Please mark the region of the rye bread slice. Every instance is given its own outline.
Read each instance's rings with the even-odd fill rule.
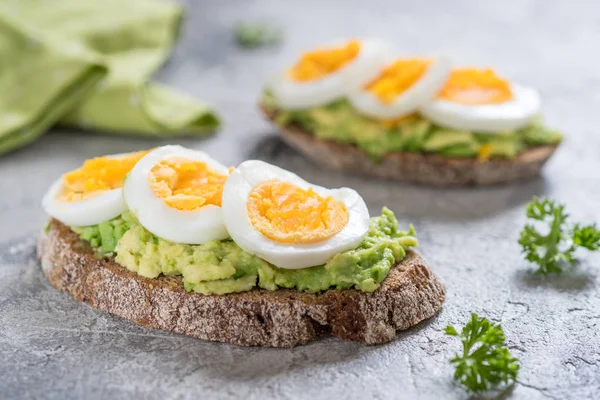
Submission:
[[[437,154],[402,152],[394,152],[386,154],[381,161],[375,162],[369,158],[368,154],[355,146],[317,138],[309,132],[292,125],[284,127],[278,126],[283,140],[316,163],[328,168],[354,174],[408,182],[438,186],[458,186],[493,185],[534,178],[540,175],[543,166],[556,150],[557,145],[547,145],[535,147],[522,152],[516,159],[510,160],[498,158],[482,161],[475,158],[467,158],[449,157]],[[261,106],[262,111],[268,120],[274,123],[275,113]]]
[[[144,278],[120,266],[109,258],[99,259],[87,245],[70,228],[53,219],[47,231],[41,235],[38,245],[38,253],[44,273],[56,288],[70,293],[76,300],[88,303],[93,307],[126,318],[139,325],[160,329],[208,340],[227,342],[244,346],[291,347],[309,342],[321,335],[330,333],[340,338],[374,344],[389,342],[395,337],[397,330],[403,330],[433,316],[440,310],[445,294],[444,288],[438,277],[432,273],[417,253],[410,251],[402,262],[394,266],[380,288],[371,294],[353,290],[329,290],[317,295],[284,289],[273,291],[258,289],[247,292],[224,295],[206,295],[186,292],[179,277]]]

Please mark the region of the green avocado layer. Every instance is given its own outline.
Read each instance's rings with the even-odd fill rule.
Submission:
[[[312,293],[334,288],[341,290],[353,287],[364,292],[371,292],[377,289],[393,265],[405,257],[405,252],[409,247],[418,245],[412,225],[408,231],[400,231],[394,213],[384,207],[381,216],[371,218],[367,235],[358,248],[335,255],[324,265],[295,270],[277,268],[260,258],[244,251],[232,240],[213,241],[200,245],[191,245],[171,242],[157,237],[142,227],[130,211],[116,218],[93,226],[71,228],[102,255],[112,255],[117,263],[147,278],[155,278],[161,275],[183,275],[184,289],[208,295],[247,291],[257,286],[264,289],[289,288]]]
[[[528,126],[520,130],[495,134],[457,131],[440,127],[418,115],[412,117],[393,126],[386,126],[380,122],[361,115],[353,108],[347,100],[339,100],[324,106],[298,110],[284,110],[278,107],[276,99],[268,92],[263,95],[262,104],[275,115],[275,123],[281,126],[297,126],[321,139],[355,145],[365,151],[372,159],[377,160],[391,152],[412,152],[435,153],[451,157],[492,157],[513,159],[528,148],[544,145],[560,143],[562,136],[559,132],[546,128],[539,119],[534,121]]]

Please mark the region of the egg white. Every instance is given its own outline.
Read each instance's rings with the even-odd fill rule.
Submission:
[[[42,207],[48,215],[69,226],[86,226],[98,224],[116,217],[124,212],[127,207],[123,199],[122,188],[105,191],[91,198],[78,201],[63,201],[57,198],[64,192],[63,175],[50,186],[42,201]],[[129,155],[133,153],[122,153],[112,155],[104,156],[110,158],[121,158]]]
[[[516,84],[510,84],[513,97],[510,101],[497,104],[473,105],[464,104],[447,100],[437,99],[421,107],[420,113],[428,119],[441,126],[457,130],[472,131],[480,133],[495,133],[518,130],[528,125],[539,114],[541,107],[541,100],[538,90]]]
[[[382,103],[378,97],[371,92],[365,89],[364,85],[357,88],[348,96],[349,100],[353,107],[359,112],[369,117],[377,119],[395,119],[411,114],[424,104],[432,100],[444,85],[450,74],[452,66],[450,60],[446,57],[436,57],[427,69],[419,79],[405,91],[396,97],[392,103],[388,104]]]
[[[280,268],[289,269],[299,269],[323,264],[336,254],[345,251],[356,248],[362,241],[368,232],[369,218],[369,212],[362,197],[355,191],[349,188],[329,189],[309,183],[295,174],[265,162],[254,160],[250,160],[243,163],[230,175],[224,187],[222,207],[225,224],[231,237],[242,249],[263,259]],[[265,236],[253,227],[248,214],[247,205],[248,197],[254,187],[266,181],[275,179],[293,184],[305,190],[311,188],[318,194],[324,197],[331,196],[345,204],[349,215],[348,223],[339,233],[321,242],[309,244],[295,244],[278,242]]]
[[[267,87],[278,101],[279,106],[285,109],[299,109],[319,106],[347,96],[352,89],[363,85],[376,77],[381,69],[391,58],[391,52],[385,44],[376,40],[360,40],[360,51],[356,58],[337,71],[318,79],[304,82],[294,81],[288,76],[287,69],[276,75],[267,83]]]
[[[208,167],[222,174],[227,175],[229,171],[226,167],[203,152],[189,149],[176,145],[170,145],[158,148],[144,156],[133,168],[125,180],[123,192],[126,205],[133,213],[144,228],[159,237],[174,242],[192,244],[201,244],[211,240],[220,240],[229,237],[223,221],[221,207],[209,205],[190,211],[176,209],[169,206],[155,194],[149,183],[149,175],[154,166],[162,161],[174,158],[183,158],[206,163]]]

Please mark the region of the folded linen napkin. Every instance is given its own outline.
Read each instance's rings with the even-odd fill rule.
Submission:
[[[162,137],[180,134],[199,135],[210,133],[218,127],[219,119],[211,109],[192,98],[150,81],[151,76],[162,64],[170,52],[178,32],[182,15],[181,9],[172,3],[147,0],[105,0],[99,1],[65,0],[0,0],[0,112],[0,154],[22,146],[34,140],[56,124],[71,126],[120,134],[136,134]]]

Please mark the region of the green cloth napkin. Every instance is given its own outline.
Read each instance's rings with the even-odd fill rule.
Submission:
[[[172,3],[146,0],[0,0],[0,154],[24,145],[34,140],[56,124],[79,127],[121,134],[134,134],[163,137],[181,134],[204,135],[218,128],[219,120],[212,110],[192,98],[150,81],[152,75],[166,59],[177,36],[182,16],[181,9]]]

